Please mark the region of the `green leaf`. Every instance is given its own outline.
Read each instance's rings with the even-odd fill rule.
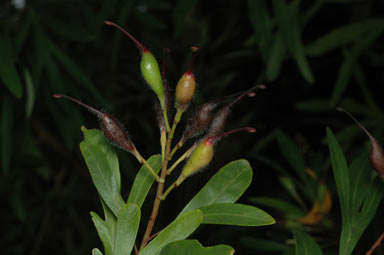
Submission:
[[[218,245],[210,247],[204,247],[196,240],[179,240],[181,241],[176,241],[169,244],[162,249],[160,255],[193,255],[233,255],[235,250],[231,247],[227,245]]]
[[[278,76],[280,72],[281,66],[285,56],[285,49],[279,34],[275,35],[275,39],[271,48],[270,53],[267,59],[266,68],[266,73],[267,81],[270,82],[274,81]],[[252,2],[256,2],[258,1],[254,1]]]
[[[199,208],[204,213],[202,224],[221,224],[226,225],[249,226],[261,226],[274,224],[275,220],[269,214],[262,210],[258,208],[251,206],[242,204],[230,203],[225,203],[221,204],[215,204]]]
[[[8,38],[0,37],[0,79],[3,83],[15,97],[20,98],[22,97],[23,91],[22,87],[14,62],[14,56],[12,56],[13,49],[10,41]]]
[[[281,36],[282,41],[284,42],[287,49],[290,54],[295,60],[302,75],[309,83],[313,83],[314,81],[311,71],[304,52],[304,47],[301,38],[301,29],[299,19],[300,16],[299,11],[299,7],[300,1],[292,1],[288,4],[285,0],[274,0],[273,4],[276,20],[279,30],[278,32]]]
[[[271,240],[254,238],[250,236],[248,236],[240,238],[240,242],[242,243],[244,247],[254,250],[259,251],[281,252],[285,250],[289,247],[288,245]]]
[[[139,207],[135,204],[128,203],[128,204],[123,205],[119,213],[117,220],[116,238],[115,239],[113,254],[116,255],[127,255],[131,254],[135,241],[140,221],[140,211]]]
[[[52,54],[61,65],[67,72],[76,82],[90,93],[98,102],[103,103],[106,101],[101,97],[93,83],[87,75],[82,69],[81,67],[77,65],[75,61],[74,61],[58,47],[51,41],[48,44]]]
[[[173,12],[173,19],[175,27],[174,37],[175,35],[175,37],[179,35],[182,32],[185,21],[187,15],[193,8],[196,4],[197,0],[178,0],[178,1]]]
[[[103,142],[100,144],[95,144],[88,141],[89,139],[85,138],[85,140],[80,143],[80,148],[83,156],[87,165],[92,178],[94,184],[100,195],[106,204],[113,212],[117,216],[119,211],[121,207],[124,202],[120,194],[120,175],[116,176],[116,174],[119,170],[118,165],[113,168],[112,169],[112,165],[116,156],[111,147],[109,151],[107,147],[103,146]],[[89,130],[82,128],[85,135]],[[103,148],[109,152],[108,153],[104,152]]]
[[[102,220],[100,216],[96,213],[95,212],[91,212],[92,220],[98,233],[99,237],[102,242],[104,249],[105,254],[108,255],[113,255],[114,237],[114,233],[111,232],[109,227],[106,222]]]
[[[13,103],[9,97],[8,93],[4,93],[2,100],[0,121],[0,152],[1,166],[3,170],[3,174],[7,173],[9,169],[12,153],[12,149],[13,127],[13,122],[14,122],[13,118],[14,114]]]
[[[186,213],[179,217],[170,224],[157,235],[142,251],[139,255],[155,255],[160,254],[161,250],[168,244],[175,241],[182,240],[186,238],[197,229],[197,227],[201,224],[203,217],[203,213],[199,210],[194,210]]]
[[[295,143],[293,142],[291,138],[290,138],[280,130],[276,132],[276,136],[279,147],[284,157],[295,171],[302,181],[306,182],[308,178],[307,174],[305,170],[306,168],[306,164],[302,155],[299,149]]]
[[[319,56],[324,54],[329,51],[334,49],[356,41],[361,39],[369,30],[377,29],[384,26],[384,19],[373,18],[351,24],[346,25],[335,29],[325,35],[318,38],[313,42],[307,46],[305,50],[306,54],[313,56]]]
[[[293,233],[296,243],[296,255],[321,255],[323,254],[319,246],[318,245],[309,234],[303,231],[299,230],[294,230]]]
[[[103,254],[99,249],[95,248],[93,249],[92,250],[92,255],[103,255]]]
[[[303,216],[306,214],[300,208],[293,204],[285,200],[269,197],[253,197],[249,198],[249,200],[254,203],[264,206],[270,207],[276,209],[285,213],[286,214],[290,214],[296,218],[298,218]]]
[[[96,129],[87,129],[83,126],[82,129],[84,136],[84,142],[85,142],[99,146],[105,155],[107,159],[111,169],[113,172],[113,177],[115,177],[115,180],[118,186],[118,190],[120,191],[121,187],[121,180],[119,167],[119,163],[117,155],[113,146],[111,146],[109,141],[105,138],[103,131]]]
[[[340,206],[341,206],[342,218],[343,224],[348,224],[351,222],[350,219],[350,182],[348,166],[343,153],[331,129],[327,128],[326,130],[332,166],[339,198]]]
[[[194,197],[184,208],[180,213],[179,216],[187,212],[201,207],[219,203],[232,203],[236,202],[249,186],[251,182],[252,178],[252,169],[248,161],[244,160],[238,160],[229,163],[218,171],[198,193]]]
[[[136,176],[129,195],[128,199],[128,203],[135,203],[140,208],[142,205],[155,179],[153,176],[144,165],[143,165],[138,172]],[[161,166],[161,156],[159,155],[152,155],[147,161],[148,163],[157,174],[160,170]]]
[[[33,108],[35,100],[35,90],[33,82],[30,74],[28,70],[29,69],[24,69],[25,78],[26,88],[26,118],[29,119],[33,110]]]

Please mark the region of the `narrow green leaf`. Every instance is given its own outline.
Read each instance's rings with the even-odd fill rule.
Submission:
[[[56,59],[67,72],[74,80],[91,94],[98,102],[103,103],[106,101],[101,97],[96,88],[90,79],[87,75],[78,64],[74,61],[57,46],[51,41],[50,40],[49,47],[53,55]]]
[[[285,244],[275,241],[267,239],[262,239],[256,238],[249,236],[244,237],[240,238],[240,241],[243,245],[246,248],[258,251],[279,252],[285,251],[289,246]]]
[[[120,211],[118,215],[117,222],[116,236],[114,246],[113,255],[130,255],[134,245],[140,221],[140,211],[139,207],[135,204],[128,203],[122,206]]]
[[[294,230],[293,233],[296,243],[296,255],[321,255],[323,254],[320,248],[313,238],[307,233],[303,231],[299,230]]]
[[[280,72],[281,66],[285,56],[285,49],[279,34],[276,34],[275,38],[268,57],[266,65],[266,73],[267,81],[271,82],[275,80],[278,76]],[[258,1],[254,1],[252,2],[256,2]]]
[[[170,224],[157,235],[142,251],[139,255],[156,255],[160,254],[161,250],[168,244],[175,241],[182,240],[186,238],[197,229],[197,227],[201,224],[203,217],[203,213],[199,210],[194,210],[186,213],[179,217]]]
[[[283,177],[279,177],[279,181],[282,185],[295,200],[299,203],[302,208],[306,208],[305,204],[298,191],[297,190],[293,177],[285,176],[281,176]],[[312,192],[309,190],[307,190],[307,193],[304,195],[310,195],[308,194]],[[307,185],[303,186],[299,186],[302,187],[302,188],[307,186],[309,184],[305,183]]]
[[[309,83],[313,83],[314,81],[307,59],[304,52],[304,47],[301,38],[301,29],[299,19],[300,16],[299,11],[299,7],[300,1],[296,0],[286,4],[286,0],[274,0],[273,4],[276,20],[279,30],[278,32],[281,36],[282,41],[285,42],[285,45],[292,58],[294,58],[302,75]]]
[[[254,203],[276,209],[283,212],[288,215],[290,214],[296,218],[298,218],[304,216],[305,214],[302,209],[301,209],[295,205],[285,200],[276,198],[268,197],[252,197],[248,200]]]
[[[104,221],[108,231],[108,236],[111,241],[111,245],[112,249],[115,242],[117,225],[117,218],[114,214],[105,203],[101,197],[100,196],[100,200],[103,208],[105,221],[104,219]],[[113,255],[113,253],[107,253],[104,255]]]
[[[178,0],[173,12],[173,19],[175,27],[174,37],[175,35],[175,37],[179,35],[182,32],[185,21],[187,15],[193,8],[196,4],[197,0]]]
[[[270,225],[276,223],[272,216],[260,209],[252,206],[240,204],[232,203],[225,203],[221,204],[215,204],[199,208],[204,214],[202,224],[221,224],[226,225],[249,226],[259,226]]]
[[[15,97],[20,98],[22,97],[23,91],[22,87],[14,62],[14,58],[12,55],[13,49],[10,41],[8,38],[0,37],[0,79],[3,83]]]
[[[313,42],[307,46],[305,50],[306,54],[313,56],[319,56],[324,54],[329,51],[334,49],[356,41],[361,39],[368,31],[373,29],[377,29],[384,26],[384,19],[373,18],[343,26],[335,29],[325,35],[318,38]]]
[[[331,129],[327,128],[326,130],[327,134],[328,144],[329,147],[332,166],[339,198],[342,214],[342,221],[348,224],[351,222],[349,214],[350,212],[350,182],[348,166],[343,153]]]
[[[204,247],[196,240],[179,240],[181,241],[176,241],[169,244],[162,249],[160,255],[193,255],[233,255],[235,251],[233,248],[227,245],[218,245],[210,247]]]
[[[113,169],[111,165],[115,156],[114,151],[111,156],[107,154],[102,150],[106,148],[105,147],[95,144],[88,142],[89,139],[85,138],[85,140],[80,144],[80,148],[92,178],[94,184],[100,195],[104,201],[113,212],[117,216],[121,206],[124,202],[120,194],[120,188],[119,184],[120,176],[116,176],[116,174],[119,170],[117,165],[117,168]],[[83,131],[85,134],[89,131],[83,128]],[[98,134],[97,132],[94,133]]]
[[[30,74],[28,70],[29,69],[24,69],[25,80],[26,86],[26,118],[29,119],[33,110],[33,108],[35,100],[35,90],[33,82]]]
[[[306,168],[306,164],[302,155],[299,149],[295,143],[293,142],[291,138],[290,138],[280,130],[276,132],[276,136],[279,147],[284,157],[295,171],[296,171],[296,174],[300,177],[302,181],[306,182],[308,178],[307,174],[305,170]]]
[[[103,254],[99,249],[95,248],[93,249],[92,250],[92,255],[103,255]]]
[[[102,242],[104,249],[105,255],[113,255],[113,246],[114,244],[113,233],[111,233],[109,228],[107,224],[101,218],[97,213],[93,212],[91,212],[92,220],[98,233],[99,237]]]
[[[274,25],[273,21],[270,17],[268,9],[265,0],[257,0],[259,1],[248,0],[248,13],[249,19],[252,25],[256,39],[258,42],[260,48],[260,52],[263,58],[264,62],[270,62],[269,58],[275,47],[271,47],[273,40],[272,30]],[[271,69],[267,67],[267,70],[272,71]]]
[[[189,211],[205,206],[218,203],[232,203],[236,202],[249,186],[251,182],[252,178],[252,169],[248,161],[244,160],[237,160],[229,163],[218,171],[198,193],[194,197],[184,208],[180,213],[179,216]]]
[[[360,210],[364,198],[365,198],[371,184],[370,178],[372,173],[371,169],[368,162],[367,153],[365,152],[353,161],[349,169],[350,171],[350,177],[351,197],[350,195],[351,203],[351,210],[357,212]]]
[[[3,170],[3,174],[7,174],[9,169],[12,153],[12,149],[13,127],[13,118],[14,114],[13,105],[8,93],[4,93],[2,100],[0,121],[0,150],[1,154],[0,156],[1,162],[1,166]]]
[[[138,172],[136,176],[129,195],[128,199],[128,203],[135,203],[140,208],[142,205],[155,179],[145,166],[142,166]],[[159,155],[152,155],[147,161],[148,163],[157,174],[160,170],[161,166],[161,156]]]

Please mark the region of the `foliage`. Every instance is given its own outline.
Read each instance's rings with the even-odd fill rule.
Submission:
[[[154,131],[153,111],[148,91],[139,75],[139,57],[134,47],[118,32],[103,26],[104,19],[113,20],[127,28],[159,57],[164,47],[171,48],[171,53],[167,58],[166,71],[170,86],[187,65],[186,50],[191,45],[199,45],[200,51],[195,66],[198,90],[191,108],[209,96],[215,98],[248,88],[255,83],[265,83],[269,87],[251,103],[248,99],[233,108],[230,126],[248,124],[257,128],[256,139],[229,139],[221,144],[211,165],[213,169],[218,169],[226,163],[246,155],[253,168],[252,184],[238,203],[246,204],[250,201],[271,212],[278,223],[268,229],[202,225],[196,230],[202,245],[192,240],[177,241],[167,246],[170,252],[184,242],[198,250],[214,248],[217,243],[228,243],[240,254],[296,254],[292,239],[307,240],[302,231],[308,232],[326,254],[335,254],[339,249],[340,234],[346,223],[340,219],[343,213],[337,202],[338,192],[334,180],[324,127],[331,127],[347,161],[347,168],[362,175],[365,185],[369,167],[364,158],[366,141],[356,125],[334,111],[334,106],[341,106],[355,115],[380,142],[384,136],[381,92],[383,61],[383,4],[379,1],[320,0],[309,3],[305,1],[229,1],[225,2],[186,0],[160,1],[147,0],[127,1],[63,1],[37,0],[27,1],[25,6],[16,7],[16,0],[0,2],[0,133],[1,197],[6,209],[2,211],[0,224],[3,231],[0,240],[4,254],[38,254],[43,252],[59,254],[84,254],[99,244],[87,211],[97,211],[98,200],[77,146],[81,140],[80,125],[97,126],[92,118],[71,104],[52,101],[52,93],[70,94],[100,108],[106,108],[127,125],[145,155],[156,155],[158,134]],[[122,184],[118,190],[125,204],[139,205],[143,220],[152,205],[143,199],[152,195],[150,174],[142,167],[136,176],[137,164],[125,153],[117,151]],[[159,226],[168,225],[182,207],[214,173],[208,171],[194,177],[197,184],[186,183],[179,194],[171,194],[171,202],[165,202],[163,217],[158,218]],[[365,230],[358,226],[361,236],[356,245],[346,244],[346,250],[354,249],[354,254],[363,254],[384,229],[381,218],[374,216]],[[312,216],[326,207],[322,199],[328,191],[331,198],[330,211],[319,217]],[[154,170],[159,169],[159,155],[150,157]],[[306,225],[296,220],[305,217],[316,225]],[[350,178],[350,191],[361,184]],[[354,224],[359,215],[355,215],[347,224]],[[141,191],[136,185],[146,179]],[[101,220],[113,221],[113,215]],[[217,247],[229,252],[230,247]],[[383,210],[379,204],[377,216]],[[384,251],[379,246],[378,255]],[[101,254],[97,249],[92,254]]]

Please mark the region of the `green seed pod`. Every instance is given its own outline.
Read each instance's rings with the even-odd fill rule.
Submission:
[[[163,86],[162,79],[158,63],[154,56],[153,56],[151,52],[146,49],[143,52],[141,61],[140,66],[142,75],[144,79],[151,87],[158,97],[162,107],[164,107],[164,90]]]
[[[181,182],[185,180],[184,179],[197,172],[208,165],[211,161],[213,157],[214,152],[213,148],[214,144],[213,139],[209,138],[206,138],[200,143],[192,153],[189,159],[176,183],[177,186],[181,184]]]
[[[213,136],[205,138],[196,148],[192,153],[188,161],[182,171],[179,177],[176,181],[176,186],[178,186],[188,177],[196,173],[207,166],[211,161],[213,157],[214,151],[214,146],[221,138],[229,135],[236,132],[242,131],[246,131],[250,133],[257,132],[254,128],[247,127],[243,127]]]
[[[156,94],[161,104],[162,108],[164,108],[164,90],[160,71],[159,66],[157,61],[150,51],[145,47],[137,40],[130,34],[125,30],[116,24],[110,21],[105,21],[105,24],[116,27],[120,30],[132,40],[140,49],[142,53],[142,57],[140,65],[141,72],[144,79],[149,85]]]

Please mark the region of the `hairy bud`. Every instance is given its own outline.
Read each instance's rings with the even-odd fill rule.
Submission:
[[[128,134],[123,127],[121,123],[110,115],[94,108],[78,100],[73,98],[66,95],[56,94],[52,96],[55,98],[65,98],[76,103],[85,108],[95,115],[99,118],[100,124],[105,136],[112,144],[125,150],[132,153],[136,150],[135,147]]]
[[[384,154],[383,150],[377,141],[368,131],[353,115],[344,109],[340,107],[336,109],[338,110],[345,113],[355,121],[355,122],[366,134],[369,137],[371,145],[369,157],[371,164],[373,167],[377,172],[381,179],[384,181]]]

